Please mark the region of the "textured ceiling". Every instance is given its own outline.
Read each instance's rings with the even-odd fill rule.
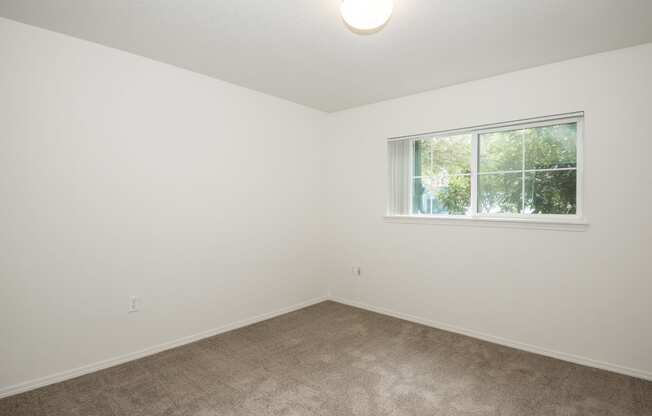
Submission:
[[[520,69],[652,41],[652,0],[395,0],[394,15],[383,30],[373,35],[361,35],[350,32],[339,16],[339,0],[0,0],[0,16],[63,33],[158,60],[325,111],[335,111]]]

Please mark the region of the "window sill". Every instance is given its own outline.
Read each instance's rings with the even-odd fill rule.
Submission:
[[[581,218],[573,219],[539,218],[508,218],[486,217],[447,216],[407,215],[388,215],[383,217],[385,223],[391,223],[418,224],[485,227],[527,229],[553,230],[562,231],[584,231],[588,228],[589,224],[586,220]]]

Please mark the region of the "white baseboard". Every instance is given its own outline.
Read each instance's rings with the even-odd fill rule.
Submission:
[[[121,364],[166,350],[187,344],[212,336],[249,325],[300,309],[328,300],[328,296],[322,296],[271,312],[259,315],[228,324],[224,326],[188,336],[154,346],[138,351],[111,358],[98,362],[25,382],[18,384],[0,388],[0,399],[6,397],[77,377],[100,370]]]
[[[439,322],[370,305],[359,302],[337,297],[331,296],[330,300],[351,306],[371,311],[447,331],[456,333],[521,350],[546,356],[573,363],[605,370],[621,374],[652,381],[652,372],[635,369],[615,364],[600,361],[576,355],[548,349],[521,342],[508,339]]]

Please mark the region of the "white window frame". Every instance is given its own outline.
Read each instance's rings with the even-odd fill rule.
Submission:
[[[409,194],[409,215],[398,215],[388,212],[384,218],[386,222],[436,224],[453,225],[464,225],[495,226],[515,228],[555,229],[577,231],[584,231],[589,224],[584,215],[583,190],[584,112],[575,112],[485,125],[406,136],[390,138],[387,142],[408,140],[412,142],[422,139],[428,139],[463,134],[472,134],[471,187],[471,207],[470,214],[463,215],[455,214],[413,214],[413,197],[414,187],[410,185]],[[556,125],[566,123],[576,123],[577,128],[576,149],[576,214],[517,214],[507,213],[501,214],[479,213],[477,197],[478,189],[479,143],[481,135],[494,132],[515,130]],[[413,169],[413,160],[410,160],[411,169]],[[391,196],[388,194],[388,207]],[[411,159],[415,156],[412,152]]]

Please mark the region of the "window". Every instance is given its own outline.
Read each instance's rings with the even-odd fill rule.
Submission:
[[[582,112],[568,115],[551,117],[394,139],[388,141],[389,167],[389,215],[421,217],[538,220],[572,220],[581,218],[580,203]]]

